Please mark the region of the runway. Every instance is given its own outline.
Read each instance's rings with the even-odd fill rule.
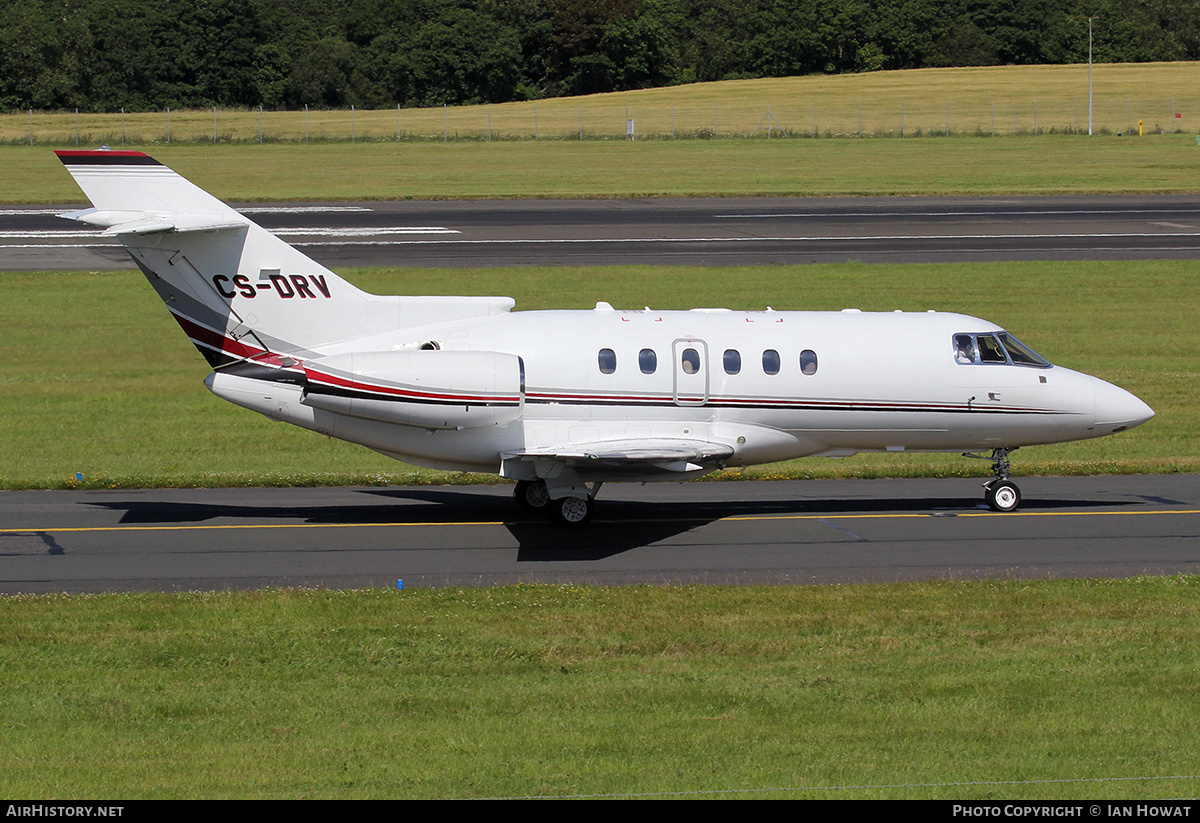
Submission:
[[[798,584],[974,578],[1097,577],[1196,572],[1200,526],[1200,476],[1177,476],[1019,479],[1025,500],[1016,514],[996,515],[983,508],[978,480],[924,480],[606,485],[595,524],[581,532],[567,532],[517,513],[508,487],[0,492],[0,593],[217,589],[280,586],[449,586],[524,582]],[[723,199],[579,201],[474,201],[253,205],[244,211],[330,268],[390,265],[433,267],[656,264],[719,265],[1052,259],[1200,259],[1200,196],[1106,197]],[[0,271],[130,269],[132,263],[114,240],[53,215],[80,205],[0,209]]]
[[[518,512],[509,486],[19,492],[0,493],[0,593],[211,590],[290,586],[355,587],[442,587],[524,583],[655,584],[817,584],[964,579],[1098,578],[1200,572],[1200,477],[1195,475],[1018,478],[1026,500],[1018,513],[998,515],[982,506],[979,479],[919,480],[727,482],[607,485],[594,523],[583,531],[564,530]]]
[[[330,268],[366,266],[465,267],[557,265],[587,266],[634,264],[719,266],[829,262],[928,262],[1043,259],[1108,260],[1200,258],[1200,196],[1091,196],[1087,197],[897,198],[726,198],[662,200],[413,201],[242,206],[243,212]],[[116,241],[94,229],[57,218],[54,214],[83,206],[71,205],[0,209],[0,270],[105,270],[133,268]]]

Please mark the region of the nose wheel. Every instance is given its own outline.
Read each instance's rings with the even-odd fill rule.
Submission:
[[[994,511],[1002,513],[1012,512],[1018,508],[1021,500],[1020,489],[1009,478],[1011,466],[1008,455],[1016,448],[997,448],[988,456],[964,452],[965,457],[991,460],[995,478],[984,485],[986,504]]]
[[[989,507],[994,511],[1004,513],[1016,510],[1020,503],[1021,496],[1017,485],[1009,480],[997,478],[985,485],[985,499]]]

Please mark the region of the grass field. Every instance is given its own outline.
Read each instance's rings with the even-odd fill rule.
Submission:
[[[1200,184],[1200,149],[1187,134],[1136,138],[1064,136],[911,140],[609,142],[434,143],[145,147],[158,159],[224,200],[241,201],[475,198],[836,195],[1170,193],[1196,191]],[[1,146],[0,203],[81,203],[83,197],[50,149]]]
[[[492,589],[352,592],[312,591],[0,599],[0,667],[5,673],[0,764],[6,794],[26,798],[456,798],[596,795],[769,798],[1119,798],[1194,797],[1200,787],[1200,738],[1195,721],[1200,620],[1197,578],[1175,577],[1116,581],[958,582],[886,586],[684,588],[525,586]]]
[[[728,81],[527,102],[445,108],[360,111],[177,110],[143,113],[12,112],[0,115],[0,143],[111,146],[189,142],[197,143],[350,140],[500,140],[625,139],[628,119],[634,121],[635,138],[805,137],[1046,134],[1088,132],[1088,67],[1084,65],[950,68]],[[1200,124],[1200,94],[1196,93],[1200,63],[1097,64],[1093,70],[1093,131],[1112,134],[1146,132],[1196,131]]]
[[[80,146],[109,145],[147,150],[224,199],[237,201],[508,197],[596,197],[734,195],[1085,193],[1196,191],[1200,153],[1193,136],[1200,126],[1199,63],[1098,65],[1095,69],[1095,136],[1087,137],[1087,66],[1048,66],[948,69],[735,81],[491,106],[354,113],[346,112],[266,112],[260,116],[267,142],[258,144],[259,112],[218,112],[218,141],[212,144],[212,111],[172,113],[172,140],[168,145],[165,113],[82,115]],[[79,202],[80,195],[49,149],[75,146],[75,113],[0,114],[0,203]],[[668,138],[629,142],[624,138],[627,113],[641,134]],[[904,140],[808,139],[811,135],[900,137]],[[793,139],[769,139],[766,128],[778,122]],[[681,139],[717,133],[724,137],[757,136],[754,140]],[[304,120],[316,141],[304,143]],[[489,115],[497,141],[487,142]],[[585,140],[578,140],[582,115]],[[394,140],[399,126],[406,140]]]
[[[1147,262],[1139,263],[1012,263],[932,265],[834,265],[732,269],[627,267],[595,269],[369,270],[348,272],[349,279],[375,293],[509,294],[520,309],[589,308],[602,299],[621,307],[689,308],[696,305],[727,305],[731,308],[910,310],[963,311],[1004,325],[1054,362],[1101,376],[1137,393],[1157,410],[1156,420],[1130,432],[1094,441],[1022,450],[1014,457],[1015,474],[1192,471],[1200,469],[1200,424],[1194,412],[1200,330],[1195,323],[1195,306],[1200,304],[1200,262]],[[209,368],[179,330],[140,273],[11,273],[0,277],[0,327],[5,329],[7,362],[0,372],[0,442],[4,443],[0,488],[77,486],[77,472],[86,487],[458,482],[486,479],[416,470],[356,447],[280,424],[216,399],[201,386]],[[863,455],[843,460],[809,459],[719,475],[725,477],[893,476],[898,475],[983,476],[988,466],[951,455]],[[740,283],[732,296],[729,281]]]

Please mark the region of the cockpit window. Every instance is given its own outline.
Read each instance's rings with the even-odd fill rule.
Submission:
[[[999,337],[1012,362],[1021,365],[1029,365],[1041,367],[1049,367],[1050,363],[1009,333],[1001,333]]]
[[[958,334],[954,336],[955,350],[956,361],[963,364],[971,364],[976,362],[975,344],[973,335],[967,334]]]
[[[992,335],[978,335],[976,339],[979,353],[980,361],[984,363],[1007,363],[1007,358],[1004,351],[996,337]]]
[[[1048,368],[1051,364],[1007,332],[976,334],[962,333],[954,335],[954,349],[956,362],[963,364],[1008,364]]]

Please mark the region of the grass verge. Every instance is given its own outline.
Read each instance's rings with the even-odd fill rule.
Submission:
[[[138,146],[216,196],[232,202],[466,198],[891,195],[1086,194],[1122,192],[1172,193],[1197,191],[1196,172],[1200,151],[1191,135],[1158,135],[1141,138],[1059,136],[893,140],[793,140],[597,142],[405,143],[298,145]],[[49,148],[0,146],[5,173],[0,179],[0,203],[81,203],[82,195]]]
[[[621,307],[684,308],[724,304],[732,308],[910,310],[962,311],[1002,324],[1054,362],[1108,379],[1138,394],[1157,410],[1157,419],[1128,433],[1096,440],[1023,450],[1015,458],[1016,474],[1073,474],[1194,471],[1200,469],[1200,422],[1194,412],[1197,371],[1193,356],[1200,344],[1194,309],[1200,302],[1200,261],[1166,262],[764,266],[732,269],[631,267],[597,269],[361,270],[346,273],[353,282],[376,293],[510,294],[520,309],[589,308],[602,299]],[[413,469],[350,445],[277,423],[213,398],[200,383],[209,370],[138,272],[110,273],[36,273],[0,275],[0,324],[6,331],[7,359],[0,371],[1,488],[214,486],[477,482],[489,479]],[[869,455],[840,460],[810,459],[717,475],[723,477],[985,476],[988,466],[951,455]]]
[[[967,582],[839,587],[687,588],[532,586],[466,590],[382,591],[278,591],[168,595],[43,596],[0,599],[0,667],[5,673],[0,764],[10,796],[34,798],[374,798],[682,795],[712,797],[1049,799],[1191,797],[1198,789],[1200,739],[1195,722],[1200,616],[1196,577],[1107,581]]]

